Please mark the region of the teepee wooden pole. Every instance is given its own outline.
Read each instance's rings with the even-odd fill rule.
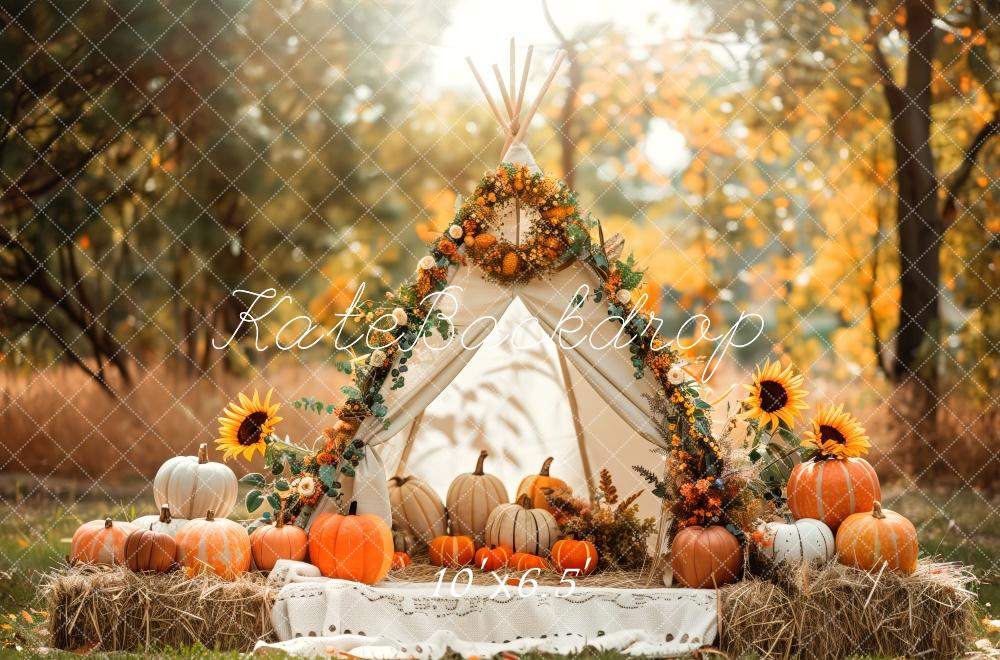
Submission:
[[[546,79],[538,93],[533,104],[527,113],[518,133],[514,137],[514,141],[522,138],[527,128],[530,124],[544,97],[555,78],[567,54],[565,50],[560,49],[557,53],[551,69]]]
[[[557,348],[557,353],[569,404],[576,436],[591,505],[596,503],[596,484],[590,463],[583,430],[579,414],[579,407],[566,358],[562,350]]]
[[[496,119],[505,132],[509,132],[509,126],[503,117],[493,98],[473,62],[470,56],[466,60]]]
[[[508,95],[507,87],[503,79],[498,65],[494,64],[492,67],[499,87],[504,104],[506,108],[509,121],[511,125],[515,122],[514,107],[513,103],[509,94]]]
[[[516,114],[519,118],[526,92],[526,86],[529,75],[534,46],[532,45],[528,48],[522,71],[522,75],[518,92],[516,97],[515,108]]]
[[[423,419],[425,410],[422,410],[414,419],[411,425],[410,430],[403,448],[394,476],[403,477],[408,460],[416,437]]]

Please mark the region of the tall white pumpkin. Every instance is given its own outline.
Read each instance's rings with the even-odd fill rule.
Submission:
[[[498,505],[508,503],[509,499],[505,488],[499,477],[484,473],[484,462],[488,455],[487,450],[482,450],[474,472],[458,475],[450,485],[446,498],[448,517],[450,521],[452,535],[472,536],[478,548],[486,543],[484,534],[488,517]]]
[[[163,504],[159,515],[150,515],[138,517],[131,523],[142,530],[149,530],[164,533],[174,538],[178,530],[190,521],[186,519],[174,518],[168,504]]]
[[[159,469],[154,479],[154,498],[158,508],[168,504],[172,513],[182,519],[203,518],[210,509],[221,519],[232,513],[238,496],[238,482],[235,473],[225,464],[207,461],[207,444],[200,444],[198,456],[180,456],[169,459]]]
[[[388,526],[392,526],[392,511],[389,492],[387,485],[384,466],[379,455],[374,447],[368,446],[363,457],[355,469],[355,476],[351,477],[338,473],[338,480],[341,485],[339,498],[322,497],[315,507],[305,528],[307,532],[311,529],[312,523],[324,513],[334,513],[347,514],[349,506],[352,501],[357,503],[356,514],[375,514],[385,521]]]
[[[772,522],[765,523],[761,528],[767,543],[761,546],[761,553],[764,558],[775,564],[781,563],[794,564],[817,561],[826,562],[835,557],[836,549],[834,536],[828,525],[821,521],[809,518],[803,518],[792,523]]]
[[[533,508],[531,498],[527,495],[522,495],[515,504],[501,504],[494,509],[488,519],[484,535],[488,545],[507,545],[517,552],[523,552],[543,556],[548,554],[552,545],[559,538],[560,530],[554,516],[545,509]]]
[[[388,491],[392,509],[392,517],[398,529],[410,534],[418,545],[426,546],[435,538],[446,534],[447,518],[444,504],[434,490],[424,481],[414,476],[395,476],[388,480]]]

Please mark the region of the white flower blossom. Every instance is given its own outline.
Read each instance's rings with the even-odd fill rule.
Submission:
[[[679,385],[691,379],[690,378],[684,369],[679,366],[673,366],[668,371],[667,378],[670,383],[674,385]]]
[[[408,323],[408,316],[405,310],[398,307],[392,310],[391,314],[398,327],[399,326],[406,326]]]
[[[418,263],[418,267],[422,270],[429,270],[435,267],[435,261],[433,257],[428,255],[420,259]]]
[[[618,301],[622,304],[628,304],[631,300],[631,292],[626,289],[619,289],[616,293],[616,297]]]
[[[369,365],[377,368],[385,365],[387,358],[386,353],[381,349],[375,349],[370,355],[368,361]]]
[[[304,497],[310,497],[316,492],[316,481],[310,476],[304,476],[299,480],[295,487],[299,496]]]
[[[463,228],[459,225],[451,225],[448,230],[448,234],[452,239],[457,240],[461,238],[463,234]]]

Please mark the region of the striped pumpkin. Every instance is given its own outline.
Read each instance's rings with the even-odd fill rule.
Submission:
[[[881,495],[878,477],[871,465],[863,458],[811,460],[798,465],[792,470],[787,487],[788,505],[795,519],[812,518],[822,521],[835,531],[842,521],[854,513],[871,511],[874,502],[880,499]]]
[[[391,515],[393,523],[398,529],[410,535],[420,547],[425,547],[435,538],[445,534],[447,521],[445,507],[437,493],[424,481],[414,476],[395,476],[388,480],[388,490],[391,507]]]
[[[389,573],[393,559],[393,542],[391,529],[380,516],[373,514],[356,514],[357,502],[351,502],[348,514],[328,513],[322,514],[313,524],[309,534],[309,559],[327,577],[356,581],[371,585],[380,581]]]
[[[825,563],[835,556],[835,544],[834,537],[829,527],[821,521],[808,518],[804,518],[790,524],[782,522],[768,522],[758,527],[766,541],[760,548],[761,555],[772,564],[786,563],[794,565],[816,561]]]
[[[508,494],[501,480],[497,476],[484,473],[484,462],[488,454],[484,449],[480,454],[474,471],[460,475],[454,479],[449,488],[446,499],[448,516],[451,526],[451,533],[473,537],[478,547],[485,543],[484,533],[489,514],[499,505],[509,502]]]
[[[551,550],[552,565],[561,573],[571,570],[579,571],[578,575],[588,575],[594,572],[598,564],[598,554],[594,543],[587,541],[581,541],[573,539],[563,539],[555,542]]]
[[[98,564],[123,564],[125,559],[125,543],[128,536],[139,528],[127,522],[116,522],[109,518],[102,520],[96,520],[85,523],[78,528],[72,537],[70,555],[71,561]]]
[[[251,549],[249,537],[245,528],[236,522],[223,518],[216,518],[213,511],[208,511],[205,517],[191,520],[178,531],[176,537],[178,556],[178,562],[189,576],[207,572],[211,572],[227,580],[232,580],[248,571],[250,567],[251,557]]]
[[[841,563],[868,571],[880,569],[885,562],[887,568],[909,574],[916,570],[918,561],[918,542],[915,527],[908,519],[893,511],[882,509],[880,503],[875,501],[871,512],[851,514],[841,525],[836,535],[836,549]]]
[[[545,559],[539,556],[530,553],[522,552],[518,552],[513,554],[508,565],[515,571],[527,571],[533,569],[546,570],[549,566]]]
[[[440,536],[432,540],[428,548],[430,564],[437,566],[458,567],[469,565],[473,562],[475,553],[475,545],[470,536]]]
[[[560,530],[555,518],[546,509],[532,508],[532,499],[526,494],[520,497],[516,504],[502,504],[496,507],[490,515],[485,530],[486,543],[490,545],[505,545],[511,548],[515,553],[522,552],[538,555],[547,555],[553,543],[558,539]]]

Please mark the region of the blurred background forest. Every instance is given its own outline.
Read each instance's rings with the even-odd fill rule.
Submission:
[[[506,56],[507,39],[536,44],[536,62],[565,47],[570,58],[527,138],[542,168],[562,174],[608,232],[621,232],[647,272],[649,292],[669,328],[695,312],[729,324],[743,311],[763,314],[767,332],[718,378],[742,381],[753,362],[772,356],[792,361],[809,374],[813,397],[847,400],[878,444],[879,471],[917,481],[955,480],[990,492],[1000,481],[1000,350],[1000,117],[1000,4],[995,0],[881,0],[589,3],[558,1],[497,6],[485,2],[289,0],[11,0],[0,9],[0,416],[0,472],[28,480],[28,491],[55,492],[61,479],[88,490],[126,474],[151,474],[166,455],[213,439],[218,410],[248,382],[274,386],[286,402],[308,395],[335,401],[340,382],[329,345],[289,354],[255,350],[251,335],[227,352],[212,348],[235,332],[243,308],[232,290],[276,288],[294,298],[267,327],[303,313],[331,326],[363,280],[372,295],[404,278],[452,214],[456,198],[497,162],[502,141],[462,59],[469,53],[483,69]],[[289,431],[306,433],[312,423],[289,411]]]

